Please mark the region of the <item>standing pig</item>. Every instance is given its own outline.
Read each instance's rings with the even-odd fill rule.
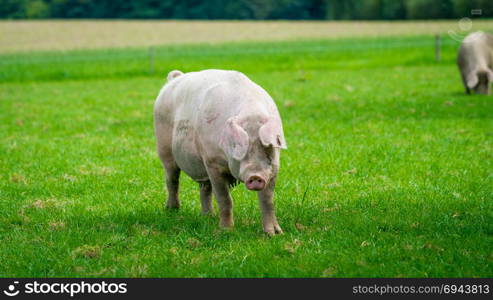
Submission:
[[[280,159],[280,149],[287,149],[279,113],[274,102],[267,92],[240,72],[219,70],[205,70],[198,72],[183,73],[179,71],[173,71],[168,74],[167,82],[158,95],[154,107],[154,122],[158,153],[165,170],[168,195],[166,207],[171,208],[179,208],[180,204],[178,193],[180,171],[183,171],[200,184],[200,197],[203,215],[212,211],[211,193],[214,192],[220,211],[220,226],[225,227],[233,227],[232,201],[229,192],[230,188],[240,181],[245,183],[247,189],[258,192],[264,231],[270,235],[282,233],[274,212],[273,196]]]
[[[463,41],[459,50],[457,61],[465,88],[467,94],[470,94],[471,88],[478,94],[490,94],[491,90],[491,84],[493,81],[493,35],[479,31],[469,34]]]

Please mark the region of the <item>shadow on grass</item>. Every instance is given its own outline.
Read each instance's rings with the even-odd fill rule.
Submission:
[[[166,237],[170,239],[194,237],[205,237],[209,236],[215,239],[220,238],[252,238],[257,239],[265,236],[262,232],[260,219],[255,222],[249,222],[243,218],[235,218],[236,223],[234,229],[222,229],[219,225],[219,217],[217,213],[209,215],[203,215],[198,211],[191,209],[169,210],[161,207],[158,209],[142,209],[135,211],[128,211],[122,210],[109,214],[92,214],[72,215],[67,220],[71,227],[77,227],[79,230],[88,232],[95,231],[99,233],[106,233],[110,234],[115,232],[129,236],[143,233]]]

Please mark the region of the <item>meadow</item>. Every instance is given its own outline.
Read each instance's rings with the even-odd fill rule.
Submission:
[[[0,56],[0,277],[403,277],[493,277],[493,96],[465,96],[455,61],[458,42],[444,35],[441,61],[435,61],[433,35],[380,37],[233,42],[206,44],[155,46],[152,69],[147,47],[59,51],[11,52]],[[201,217],[198,185],[182,173],[181,186],[182,208],[177,213],[163,209],[165,197],[162,168],[156,153],[152,122],[153,103],[170,70],[194,71],[208,68],[235,69],[243,72],[269,92],[278,105],[283,121],[288,148],[281,154],[281,168],[275,195],[278,219],[285,234],[271,238],[263,234],[256,195],[241,185],[233,189],[235,229],[227,232],[218,228],[218,216]]]

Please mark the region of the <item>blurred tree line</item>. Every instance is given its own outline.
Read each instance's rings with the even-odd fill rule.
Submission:
[[[142,0],[138,1],[120,0],[0,0],[0,18],[16,19],[53,18],[114,18],[137,19],[295,19],[318,20],[363,20],[430,19],[441,19],[467,17],[471,17],[471,9],[482,9],[482,17],[493,17],[493,0]]]

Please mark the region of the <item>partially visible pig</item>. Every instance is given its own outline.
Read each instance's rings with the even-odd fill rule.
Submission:
[[[273,195],[280,162],[280,149],[287,149],[280,116],[274,102],[267,92],[240,72],[219,70],[205,70],[198,72],[183,73],[179,71],[173,71],[168,74],[168,81],[161,90],[154,105],[154,122],[158,153],[165,170],[168,193],[167,208],[179,208],[180,204],[178,190],[180,171],[183,171],[200,184],[200,196],[203,215],[212,211],[211,194],[214,191],[220,210],[220,226],[225,227],[233,227],[232,201],[228,190],[239,181],[245,183],[247,189],[258,192],[264,231],[270,235],[282,233],[274,212]]]
[[[493,80],[493,35],[479,31],[469,34],[463,41],[460,47],[457,60],[467,95],[473,90],[478,94],[490,94],[491,90],[491,84]]]

